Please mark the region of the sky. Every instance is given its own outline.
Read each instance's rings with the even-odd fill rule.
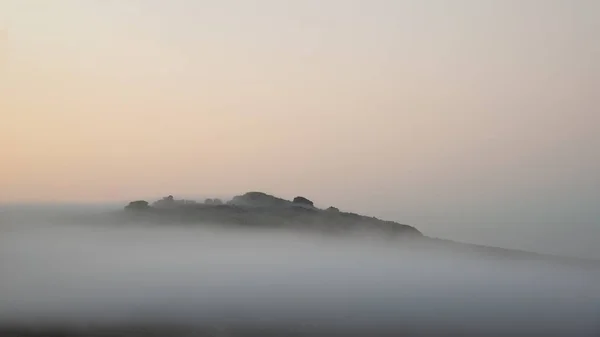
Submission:
[[[593,0],[430,0],[426,1],[358,0],[250,1],[236,0],[110,0],[0,0],[0,203],[57,202],[109,202],[164,196],[228,196],[256,189],[288,198],[303,194],[325,208],[329,205],[409,223],[431,235],[520,248],[534,248],[573,255],[600,256],[591,232],[600,235],[600,150],[600,42],[600,2]]]

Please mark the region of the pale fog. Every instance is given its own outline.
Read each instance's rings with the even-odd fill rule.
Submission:
[[[8,217],[0,218],[0,326],[82,326],[110,324],[144,324],[272,326],[293,326],[315,331],[331,331],[373,335],[387,331],[416,331],[417,335],[428,333],[491,335],[598,336],[600,332],[600,269],[559,263],[508,259],[476,255],[455,255],[422,246],[409,240],[387,240],[375,237],[327,236],[299,232],[256,229],[228,229],[221,226],[173,225],[55,224],[30,214],[25,221],[7,221]]]

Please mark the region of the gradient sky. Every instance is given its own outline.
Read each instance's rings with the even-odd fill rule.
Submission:
[[[335,206],[409,222],[424,230],[450,238],[458,225],[485,236],[491,244],[504,228],[519,228],[525,237],[532,238],[544,222],[598,229],[600,219],[600,37],[600,0],[413,0],[305,0],[301,1],[189,0],[0,0],[0,202],[84,201],[89,202],[150,198],[168,194],[183,196],[230,195],[250,190],[261,190],[286,197],[306,195],[322,206]]]

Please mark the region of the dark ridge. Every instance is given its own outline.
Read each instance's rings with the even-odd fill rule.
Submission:
[[[452,324],[439,324],[439,322],[432,322],[432,324],[410,324],[406,326],[396,326],[386,327],[368,326],[357,328],[337,325],[305,324],[300,323],[288,324],[247,324],[242,323],[187,326],[183,325],[156,324],[83,326],[76,327],[70,326],[56,326],[52,327],[44,326],[22,326],[0,327],[0,336],[5,337],[166,337],[221,337],[323,337],[397,337],[401,336],[412,337],[422,336],[437,337],[461,336],[466,337],[498,337],[515,336],[506,332],[482,331],[477,331]],[[534,336],[555,337],[572,336],[562,331],[555,331],[548,328],[539,328],[540,333],[531,334],[526,332],[520,336]],[[588,337],[598,336],[594,333],[576,335]]]
[[[528,260],[540,260],[582,267],[600,268],[600,260],[548,255],[524,251],[457,242],[449,240],[427,237],[414,227],[407,225],[349,212],[344,212],[333,206],[323,209],[317,207],[306,197],[297,197],[291,201],[261,192],[248,192],[225,203],[213,202],[198,203],[188,200],[178,200],[171,196],[165,197],[149,206],[148,202],[142,200],[134,201],[125,207],[126,212],[116,218],[115,223],[142,222],[169,224],[176,223],[200,225],[202,224],[243,226],[257,228],[280,228],[309,230],[329,234],[378,234],[388,238],[411,238],[401,244],[426,249],[505,259]]]
[[[185,223],[206,223],[228,225],[253,226],[275,228],[290,228],[307,229],[337,233],[361,231],[382,233],[393,236],[400,235],[423,236],[420,232],[414,227],[390,221],[385,221],[375,218],[347,212],[340,212],[337,208],[331,207],[325,210],[317,208],[311,200],[300,196],[291,201],[261,192],[249,192],[242,195],[236,196],[226,203],[215,202],[216,199],[208,199],[203,203],[199,203],[189,200],[178,200],[170,195],[151,204],[142,200],[132,202],[125,207],[126,213],[126,220],[139,220],[166,223],[180,222]]]

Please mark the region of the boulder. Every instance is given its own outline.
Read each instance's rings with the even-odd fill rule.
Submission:
[[[293,199],[293,201],[294,204],[298,204],[308,206],[314,207],[314,203],[308,199],[304,197],[300,196],[297,197]]]
[[[162,208],[171,208],[175,206],[175,200],[173,196],[172,195],[168,195],[170,196],[164,197],[160,200],[157,201],[152,204],[153,207]]]
[[[149,204],[147,201],[141,200],[136,201],[130,202],[126,207],[125,205],[125,210],[144,210],[150,208]]]
[[[245,194],[235,197],[228,203],[232,205],[251,207],[285,207],[290,205],[289,201],[284,199],[278,198],[274,196],[261,192],[249,192]]]

